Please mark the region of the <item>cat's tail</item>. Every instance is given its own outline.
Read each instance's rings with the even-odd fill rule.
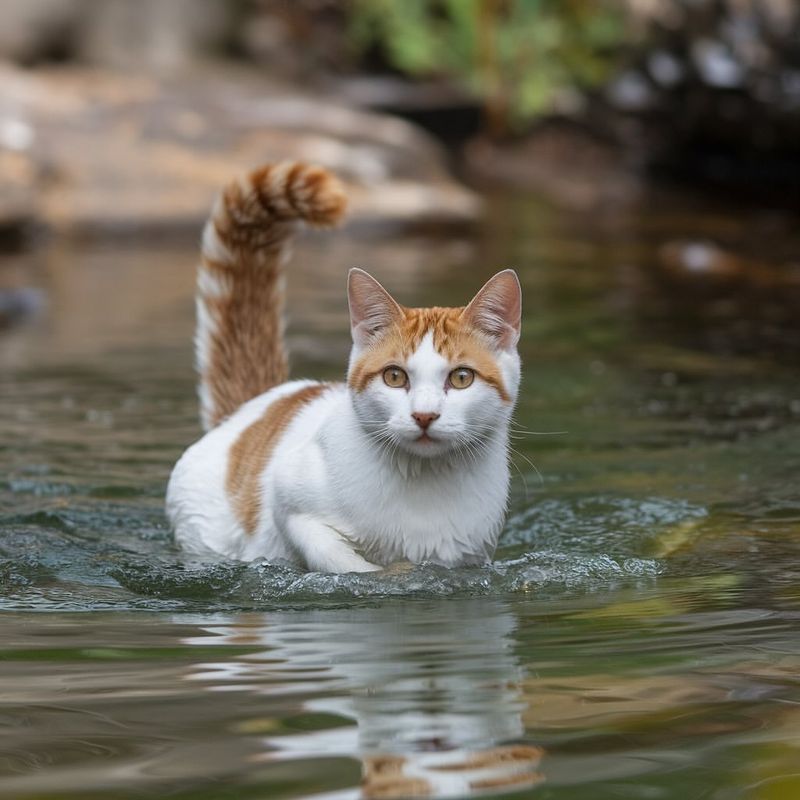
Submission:
[[[283,337],[284,282],[282,278],[282,267],[287,258],[292,233],[298,220],[317,226],[331,226],[343,217],[347,199],[337,179],[324,169],[300,163],[282,162],[265,165],[227,186],[218,198],[203,232],[201,261],[197,283],[197,321],[195,344],[202,423],[206,431],[223,420],[245,402],[286,379],[288,366]]]

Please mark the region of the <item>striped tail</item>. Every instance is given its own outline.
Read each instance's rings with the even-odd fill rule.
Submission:
[[[206,431],[227,417],[245,402],[288,378],[288,361],[283,339],[284,293],[282,267],[287,258],[291,238],[297,219],[315,226],[331,226],[343,217],[347,200],[338,181],[324,169],[303,164],[283,162],[264,166],[229,184],[218,198],[203,232],[201,263],[197,283],[197,322],[195,342],[202,424]]]

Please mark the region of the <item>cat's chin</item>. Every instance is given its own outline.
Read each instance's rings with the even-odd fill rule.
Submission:
[[[410,439],[403,442],[401,446],[405,453],[419,458],[428,459],[440,458],[451,453],[453,449],[451,443],[446,440],[424,435],[414,439]]]

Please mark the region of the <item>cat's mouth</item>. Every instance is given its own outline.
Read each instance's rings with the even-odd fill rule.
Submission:
[[[443,436],[438,433],[432,435],[427,432],[422,432],[418,436],[406,439],[404,448],[410,454],[425,459],[437,458],[446,454],[452,448],[447,436]]]

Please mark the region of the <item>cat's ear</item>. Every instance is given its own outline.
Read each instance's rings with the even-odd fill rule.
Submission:
[[[500,349],[510,349],[516,346],[520,336],[521,324],[521,307],[522,299],[520,282],[514,270],[508,269],[496,274],[484,285],[465,309],[461,316],[470,324],[488,337]]]
[[[350,270],[348,277],[348,297],[350,314],[352,339],[357,346],[367,346],[387,328],[402,317],[402,309],[381,284],[365,271],[355,268]]]

